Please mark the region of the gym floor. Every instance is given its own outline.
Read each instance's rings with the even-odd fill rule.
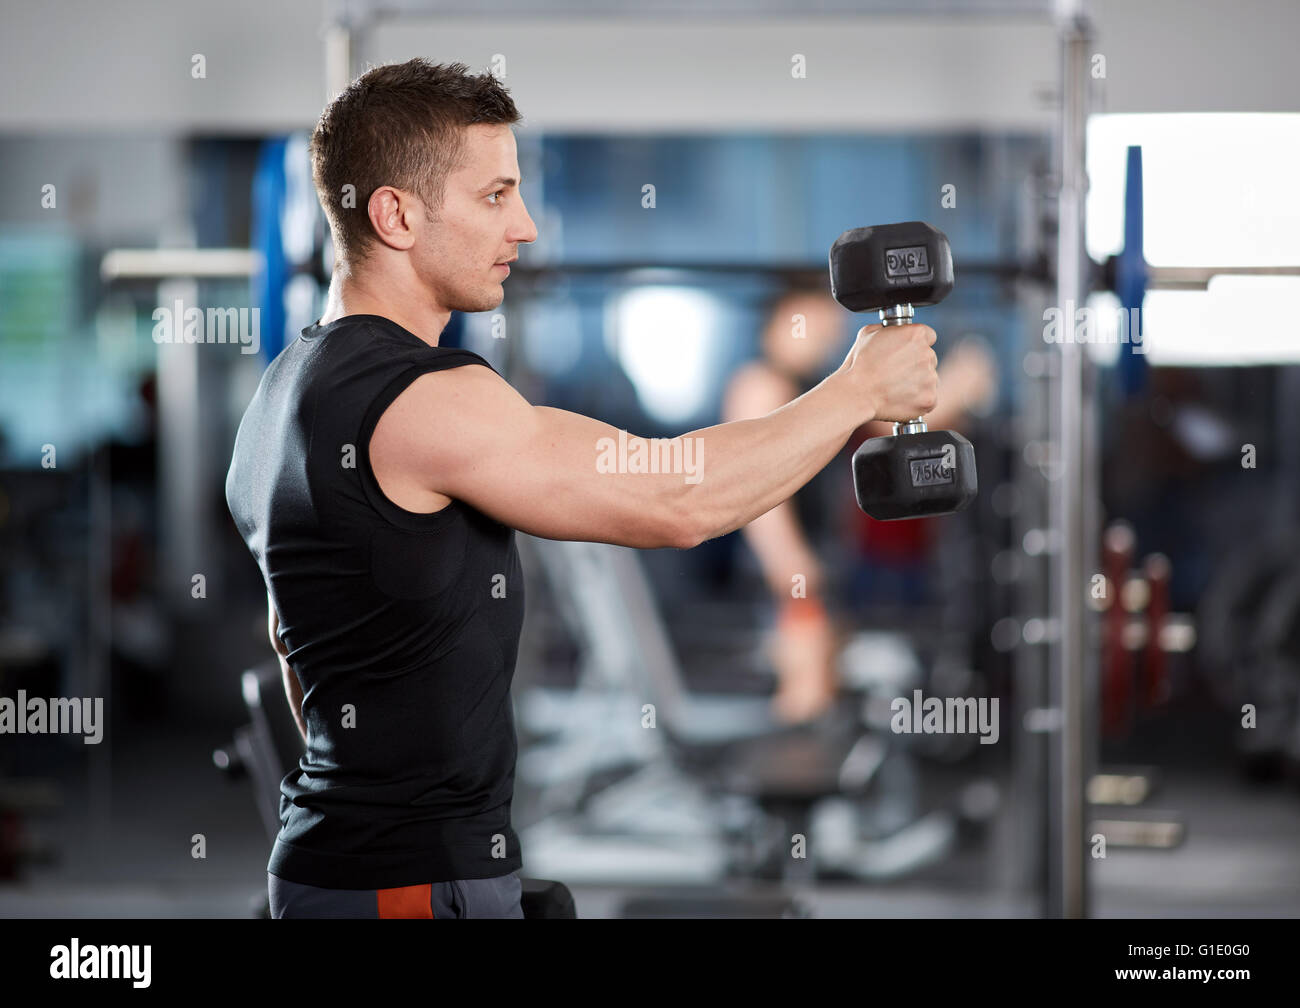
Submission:
[[[59,812],[30,821],[34,839],[59,837],[58,861],[31,868],[22,882],[0,886],[0,918],[193,917],[248,918],[261,897],[268,845],[245,782],[222,783],[209,760],[209,750],[227,741],[214,731],[207,740],[179,727],[168,732],[124,733],[113,749],[114,782],[108,802],[91,800],[91,783],[82,771],[59,779],[63,799]],[[1110,753],[1122,765],[1174,766],[1147,806],[1178,813],[1188,827],[1184,845],[1172,851],[1110,849],[1105,859],[1092,861],[1093,916],[1121,918],[1244,917],[1295,917],[1300,910],[1300,864],[1293,853],[1300,834],[1300,807],[1293,784],[1245,785],[1229,751],[1206,745],[1204,709],[1190,707],[1160,720],[1141,740]],[[881,885],[827,883],[791,891],[771,884],[745,886],[747,895],[790,894],[817,918],[905,917],[943,918],[1038,917],[1035,900],[999,885],[1015,826],[1003,816],[983,839],[964,845],[952,857],[909,878]],[[619,917],[629,897],[669,895],[669,890],[571,886],[580,918]],[[204,833],[207,858],[188,857],[193,834]],[[944,775],[934,768],[926,782],[942,788]]]

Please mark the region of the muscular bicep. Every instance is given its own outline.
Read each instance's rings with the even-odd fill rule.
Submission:
[[[682,475],[617,472],[602,464],[619,445],[620,431],[608,424],[568,411],[531,405],[491,369],[475,365],[420,376],[398,397],[379,420],[369,446],[372,464],[414,475],[424,487],[466,503],[508,526],[543,538],[605,542],[649,548],[677,545],[681,538],[680,525],[666,504],[671,495],[669,483],[681,484]]]

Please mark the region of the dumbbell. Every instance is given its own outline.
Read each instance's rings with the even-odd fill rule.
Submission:
[[[951,250],[945,234],[923,222],[908,222],[847,230],[832,245],[829,258],[832,294],[841,305],[853,312],[878,310],[882,326],[911,324],[916,306],[935,305],[951,292],[954,280]],[[876,520],[891,520],[950,514],[965,508],[977,494],[977,476],[973,446],[965,437],[951,431],[929,431],[923,417],[895,423],[893,435],[868,439],[855,452],[852,463],[858,507]]]

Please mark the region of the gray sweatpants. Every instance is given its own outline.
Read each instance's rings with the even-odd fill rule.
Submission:
[[[321,888],[288,881],[268,873],[268,892],[272,918],[380,919],[387,918],[524,918],[520,903],[521,885],[517,871],[499,877],[439,882],[391,889],[349,890]]]

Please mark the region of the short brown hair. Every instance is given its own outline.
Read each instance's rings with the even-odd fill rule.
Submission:
[[[434,214],[444,203],[447,177],[460,166],[467,126],[478,123],[511,125],[522,119],[508,92],[492,74],[470,74],[465,63],[437,65],[419,57],[403,63],[374,67],[355,80],[325,108],[313,132],[309,148],[314,184],[332,230],[336,254],[343,261],[356,262],[366,258],[373,237],[366,206],[375,189],[387,185],[415,193]],[[344,206],[344,186],[353,185],[351,206]]]

